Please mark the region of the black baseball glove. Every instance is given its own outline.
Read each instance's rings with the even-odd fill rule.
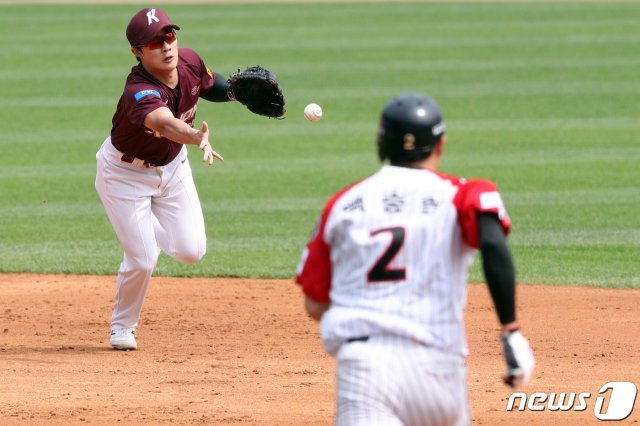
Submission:
[[[283,116],[286,111],[284,107],[285,101],[281,88],[277,81],[275,74],[264,68],[259,66],[248,67],[243,72],[240,69],[229,77],[227,81],[230,86],[231,93],[235,99],[244,105],[253,113],[273,118],[278,118]]]

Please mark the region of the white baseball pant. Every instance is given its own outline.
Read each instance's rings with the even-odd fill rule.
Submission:
[[[96,154],[97,172],[95,186],[124,252],[117,277],[117,287],[112,314],[111,329],[133,328],[137,326],[151,276],[155,268],[160,251],[183,263],[192,264],[200,260],[206,252],[206,238],[203,214],[187,156],[187,150],[184,146],[178,156],[170,163],[161,167],[138,166],[122,161],[122,153],[113,146],[109,136]]]
[[[401,337],[389,336],[373,336],[364,342],[343,343],[337,354],[337,405],[336,425],[341,426],[366,426],[471,425],[471,420],[467,392],[465,359],[457,355],[450,354],[431,348]]]

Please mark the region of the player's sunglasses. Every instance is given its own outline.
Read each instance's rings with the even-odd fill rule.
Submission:
[[[165,42],[171,44],[177,39],[177,35],[175,30],[171,29],[170,31],[164,34],[160,35],[156,37],[146,44],[137,47],[145,47],[152,50],[158,49],[162,48]]]

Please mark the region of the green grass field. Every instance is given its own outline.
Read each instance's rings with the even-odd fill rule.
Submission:
[[[200,103],[196,124],[205,119],[213,128],[213,143],[227,160],[211,169],[200,162],[199,151],[192,147],[190,156],[208,226],[208,254],[200,264],[186,267],[162,255],[157,271],[160,275],[278,277],[293,277],[297,260],[323,204],[334,191],[378,169],[374,143],[379,113],[384,103],[395,94],[416,91],[433,95],[445,112],[449,137],[443,172],[465,176],[490,178],[498,184],[515,226],[510,238],[520,282],[640,288],[640,143],[640,55],[639,3],[531,4],[174,5],[163,7],[181,28],[180,44],[198,51],[210,67],[224,75],[256,63],[275,70],[287,96],[289,115],[282,122],[252,115],[242,105]],[[95,152],[110,130],[110,121],[129,69],[134,63],[123,31],[129,19],[141,6],[50,6],[0,5],[5,37],[0,52],[0,153],[0,271],[17,272],[115,274],[122,253],[94,189]],[[324,106],[325,118],[311,125],[303,119],[302,108],[312,101]],[[472,280],[483,279],[477,264],[472,271]]]

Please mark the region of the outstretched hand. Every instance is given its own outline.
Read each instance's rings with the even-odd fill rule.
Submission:
[[[209,141],[209,131],[208,124],[204,120],[200,132],[202,135],[201,143],[199,144],[199,148],[204,152],[203,161],[207,162],[210,166],[214,163],[214,158],[218,158],[220,161],[224,161],[223,157],[213,149]]]

